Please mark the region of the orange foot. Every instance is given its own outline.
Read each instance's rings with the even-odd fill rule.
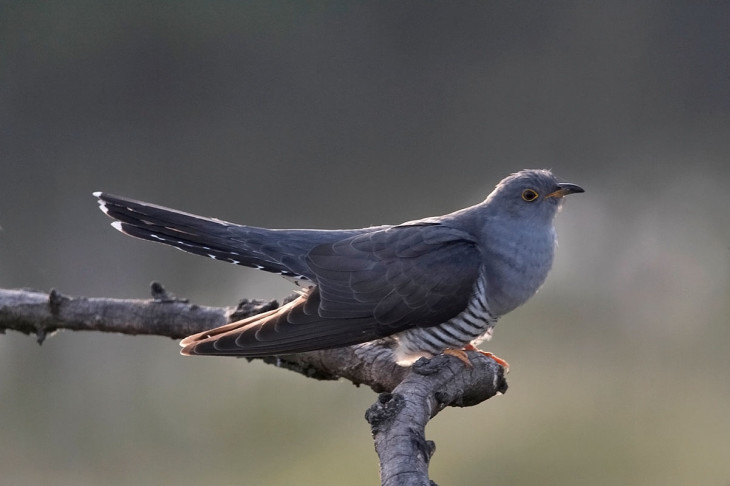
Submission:
[[[464,363],[467,368],[472,368],[473,366],[469,359],[467,354],[464,349],[447,348],[443,352],[444,355],[452,356],[458,359]]]
[[[506,361],[502,359],[490,352],[480,350],[470,343],[464,346],[463,350],[445,350],[443,354],[448,354],[454,356],[458,358],[464,362],[469,366],[471,366],[465,351],[476,351],[487,357],[492,359],[498,364],[504,368],[504,374],[509,373],[510,367]],[[458,355],[459,352],[462,355]],[[450,352],[447,351],[454,351]]]

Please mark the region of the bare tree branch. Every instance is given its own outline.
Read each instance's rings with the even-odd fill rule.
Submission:
[[[420,359],[410,369],[395,365],[390,347],[382,342],[374,342],[350,347],[273,357],[261,358],[264,362],[320,380],[346,379],[357,385],[363,384],[382,394],[365,415],[371,427],[381,465],[381,480],[383,485],[430,485],[428,465],[435,448],[433,442],[425,440],[425,427],[429,420],[447,406],[472,406],[507,390],[502,368],[492,360],[476,352],[468,352],[472,367],[453,357],[441,355],[428,360]],[[152,299],[146,300],[75,297],[64,296],[54,290],[49,293],[26,289],[16,290],[0,289],[0,331],[13,330],[28,334],[35,334],[39,343],[52,333],[61,329],[156,335],[177,339],[275,308],[279,305],[276,301],[244,300],[236,307],[224,308],[200,306],[169,295],[161,285],[152,283]]]
[[[428,479],[428,465],[435,450],[435,444],[425,439],[424,429],[428,421],[447,406],[457,406],[462,407],[475,405],[499,393],[505,393],[507,386],[501,367],[494,361],[480,354],[470,354],[471,368],[451,356],[439,355],[429,360],[421,359],[411,367],[411,371],[391,393],[381,393],[377,402],[366,412],[366,418],[371,426],[381,464],[381,484],[389,486],[426,486],[436,484]]]
[[[186,336],[188,332],[198,332],[226,323],[230,309],[199,306],[169,297],[158,284],[153,284],[153,299],[145,300],[75,297],[67,297],[54,290],[49,293],[25,289],[19,290],[0,290],[0,330],[10,329],[29,334],[36,334],[40,343],[49,334],[59,329],[113,332],[136,335],[145,334],[166,336],[177,339]]]

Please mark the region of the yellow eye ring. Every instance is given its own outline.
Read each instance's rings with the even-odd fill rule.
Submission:
[[[528,202],[532,202],[536,200],[539,196],[539,195],[535,190],[531,189],[527,189],[522,192],[521,196],[524,201]]]

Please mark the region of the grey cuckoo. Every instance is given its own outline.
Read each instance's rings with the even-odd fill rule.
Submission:
[[[421,356],[431,356],[449,350],[469,349],[490,336],[498,318],[527,301],[543,283],[552,264],[556,238],[553,221],[566,195],[584,191],[577,185],[558,181],[549,170],[523,170],[503,179],[482,203],[442,216],[410,221],[402,224],[343,230],[271,229],[239,225],[99,192],[95,193],[102,210],[116,221],[111,225],[128,235],[170,245],[185,251],[223,261],[280,274],[297,281],[303,288],[299,297],[280,308],[186,338],[181,343],[184,355],[209,355],[256,357],[287,354],[353,345],[382,338],[392,343],[396,361],[405,366]]]

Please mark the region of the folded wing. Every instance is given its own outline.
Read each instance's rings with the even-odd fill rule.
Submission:
[[[434,326],[450,319],[465,309],[471,296],[480,266],[480,257],[473,238],[463,231],[433,223],[411,224],[370,231],[317,245],[306,254],[304,262],[311,279],[316,285],[294,301],[278,309],[186,338],[182,342],[184,354],[229,355],[253,357],[300,352],[352,345],[387,336],[410,328]]]

